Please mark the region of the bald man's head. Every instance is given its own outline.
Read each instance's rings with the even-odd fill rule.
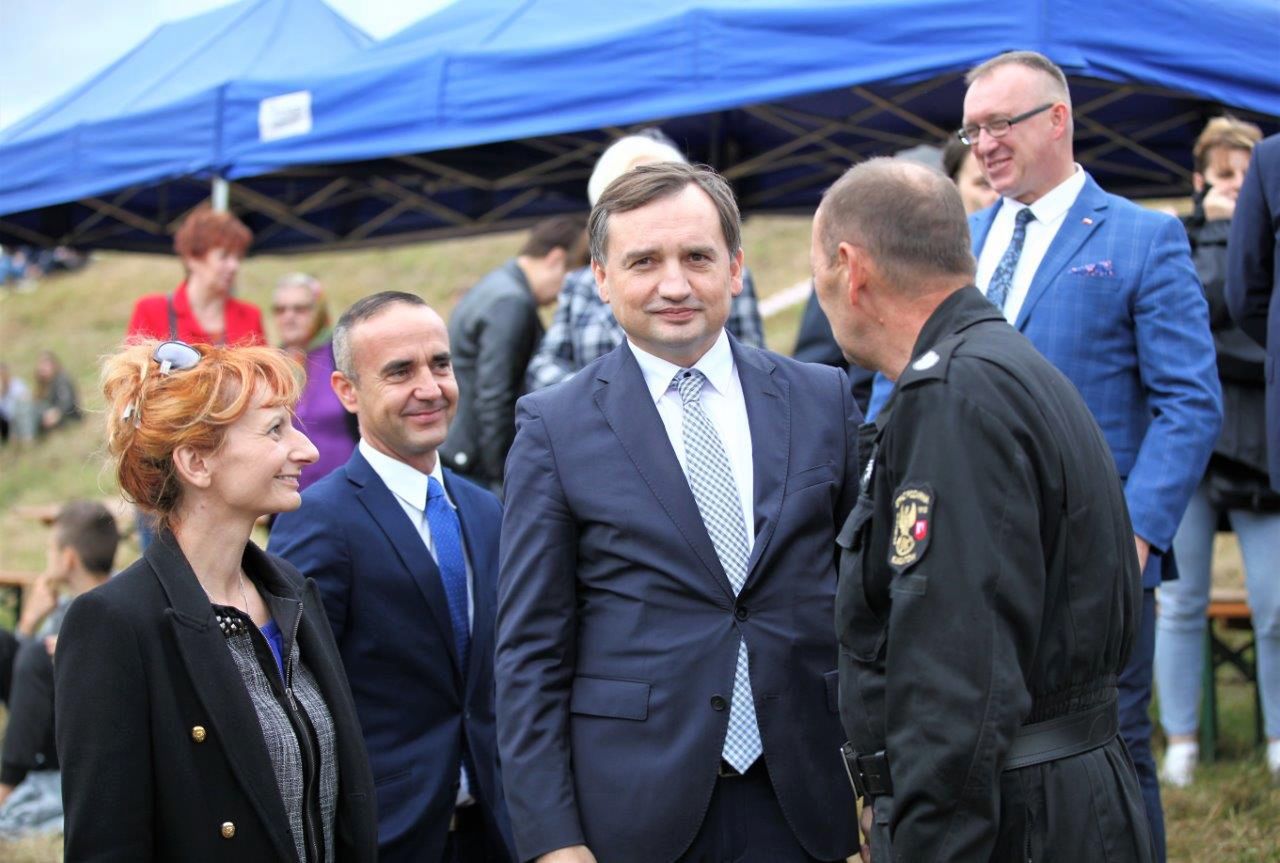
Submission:
[[[954,276],[971,281],[977,264],[971,252],[967,216],[956,186],[939,172],[915,163],[889,158],[875,158],[852,167],[824,195],[816,217],[822,252],[832,262],[842,241],[866,251],[880,274],[907,294],[939,276]]]

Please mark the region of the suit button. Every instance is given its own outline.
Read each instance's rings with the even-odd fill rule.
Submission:
[[[228,821],[221,824],[220,832],[223,839],[232,839],[236,833],[236,825],[232,822]]]
[[[192,727],[191,732],[191,737],[194,742],[198,744],[202,743],[206,740],[207,734],[206,730],[203,726],[197,725]]]
[[[711,697],[710,702],[711,707],[716,711],[723,711],[726,709],[727,705],[725,698],[719,695],[715,695]]]
[[[745,621],[749,616],[749,610],[744,606],[739,606],[734,610],[735,618],[739,621]]]

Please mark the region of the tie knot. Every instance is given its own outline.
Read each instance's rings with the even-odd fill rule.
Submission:
[[[428,490],[427,499],[428,501],[443,497],[443,490],[442,486],[434,476],[428,476]]]
[[[1017,227],[1024,228],[1028,222],[1034,220],[1035,218],[1034,214],[1030,207],[1025,207],[1017,213],[1015,217]]]
[[[702,388],[706,379],[702,372],[696,369],[681,369],[673,379],[673,385],[679,390],[683,404],[696,403],[699,399]]]

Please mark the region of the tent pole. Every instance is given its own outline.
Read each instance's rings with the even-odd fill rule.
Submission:
[[[211,191],[212,210],[219,212],[224,212],[228,210],[229,198],[229,183],[223,178],[215,175],[212,180]]]

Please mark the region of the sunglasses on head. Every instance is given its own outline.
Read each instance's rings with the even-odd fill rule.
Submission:
[[[150,359],[160,364],[159,374],[168,375],[174,371],[184,371],[193,368],[202,358],[202,354],[192,346],[184,342],[173,340],[158,344]],[[123,412],[121,420],[127,421],[132,417],[136,425],[140,422],[141,410],[141,398],[130,403]]]

